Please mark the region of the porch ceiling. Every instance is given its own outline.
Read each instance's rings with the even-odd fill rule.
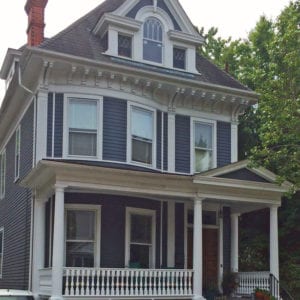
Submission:
[[[153,172],[137,171],[105,167],[84,165],[73,163],[54,161],[48,161],[44,160],[39,162],[38,164],[21,183],[21,185],[31,189],[41,196],[50,196],[53,192],[55,185],[62,185],[65,189],[98,192],[112,194],[132,195],[163,200],[189,200],[197,198],[202,198],[207,200],[204,202],[212,202],[216,201],[229,204],[239,210],[242,208],[247,211],[262,208],[271,205],[276,204],[280,205],[282,195],[286,190],[272,183],[266,183],[205,176],[179,175]]]

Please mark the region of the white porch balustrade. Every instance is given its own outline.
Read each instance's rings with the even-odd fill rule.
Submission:
[[[268,272],[242,272],[238,274],[239,285],[236,292],[237,294],[246,295],[252,294],[255,290],[257,288],[265,290],[270,291],[270,273]]]
[[[155,297],[174,296],[191,297],[193,294],[192,282],[193,278],[193,270],[187,270],[139,269],[114,269],[76,268],[64,268],[64,296],[106,296],[113,297],[118,296],[135,297],[148,296]]]

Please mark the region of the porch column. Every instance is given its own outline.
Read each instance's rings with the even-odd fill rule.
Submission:
[[[271,206],[270,211],[270,271],[279,281],[279,256],[278,235],[278,207],[278,205]]]
[[[64,240],[64,187],[57,185],[55,187],[55,206],[54,225],[53,244],[53,248],[52,271],[52,293],[51,300],[60,300],[64,298],[62,298],[63,280],[63,274]]]
[[[32,265],[32,290],[35,298],[38,298],[39,290],[39,270],[44,268],[45,246],[45,205],[48,199],[40,199],[37,197],[35,197],[34,202],[34,208],[33,231],[33,242]]]
[[[194,245],[193,252],[193,257],[194,279],[193,285],[194,289],[194,300],[199,300],[204,299],[202,295],[203,277],[203,250],[202,246],[203,242],[202,223],[202,203],[203,199],[199,198],[194,198],[194,234],[193,241]]]
[[[239,268],[239,218],[240,214],[236,213],[232,213],[234,214],[231,214],[231,271],[234,272],[238,272]]]

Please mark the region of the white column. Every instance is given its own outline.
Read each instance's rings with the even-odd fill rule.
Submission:
[[[238,160],[238,123],[236,122],[231,124],[231,163],[237,162]]]
[[[52,272],[52,293],[51,300],[60,300],[64,298],[62,298],[63,278],[63,268],[64,246],[64,187],[59,186],[55,186],[55,205],[54,224],[53,245],[53,249]]]
[[[32,270],[32,290],[36,298],[38,298],[39,290],[39,270],[44,268],[45,248],[45,204],[48,199],[38,199],[37,196],[34,200],[34,214],[33,227],[34,225],[33,232],[33,243]]]
[[[240,214],[236,213],[232,214],[231,215],[231,271],[234,272],[238,272],[239,268],[239,218]]]
[[[168,251],[167,260],[167,266],[170,268],[174,268],[175,266],[175,202],[171,201],[169,201],[168,204],[168,228],[167,247]]]
[[[223,208],[221,208],[221,210],[219,218],[219,256],[218,279],[218,285],[220,292],[222,289],[223,271],[224,258],[223,247],[223,217],[222,213]]]
[[[168,171],[172,173],[176,172],[175,171],[175,113],[173,112],[168,112]]]
[[[279,281],[279,255],[278,234],[278,206],[275,205],[270,208],[270,271]]]
[[[193,300],[199,300],[204,299],[202,295],[203,277],[203,248],[202,243],[203,245],[202,220],[202,203],[203,199],[197,197],[194,201],[194,237],[193,241],[194,245],[193,252],[193,257],[194,279],[193,285],[194,289],[194,295]]]

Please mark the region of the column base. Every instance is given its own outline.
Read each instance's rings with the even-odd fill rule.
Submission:
[[[194,295],[192,299],[195,300],[206,300],[206,298],[202,297],[204,296],[198,295]]]

